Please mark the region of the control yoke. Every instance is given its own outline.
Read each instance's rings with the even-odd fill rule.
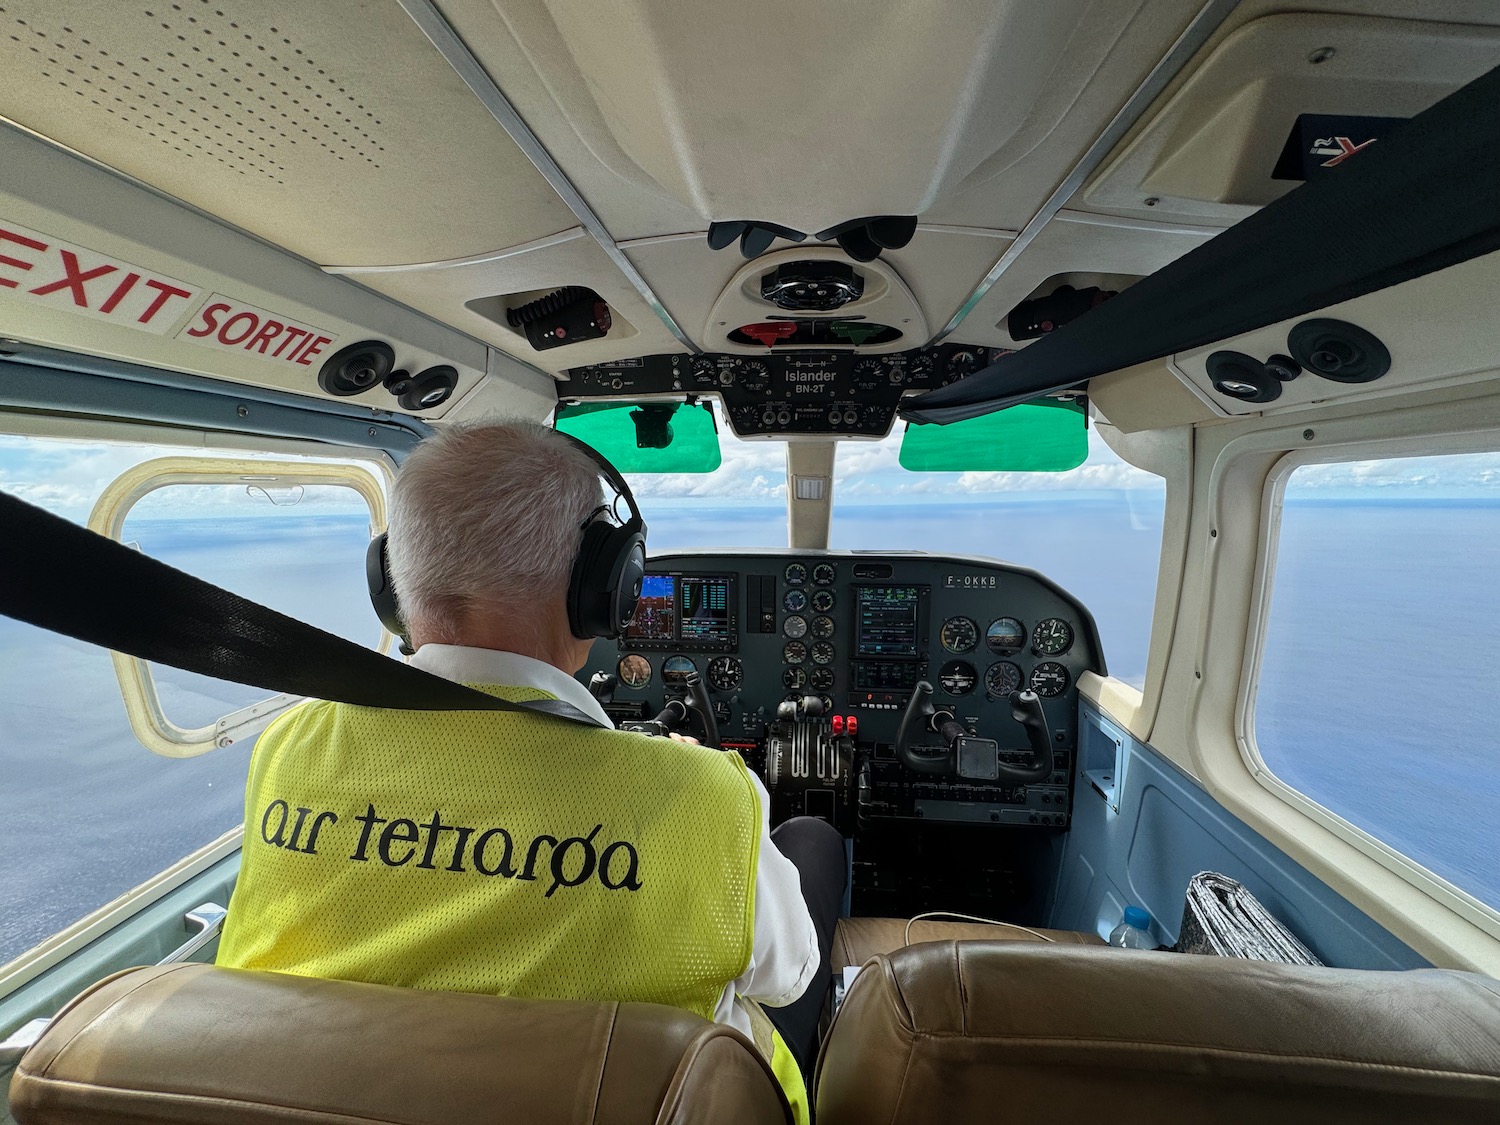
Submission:
[[[896,752],[902,763],[915,772],[947,775],[976,780],[998,780],[1018,785],[1035,784],[1047,780],[1053,771],[1051,737],[1039,697],[1031,690],[1012,692],[1009,698],[1012,716],[1026,732],[1032,759],[1030,766],[1018,766],[1001,761],[997,741],[970,735],[950,710],[934,707],[932,683],[924,680],[916,684],[897,733]],[[939,734],[945,746],[914,746],[916,739],[928,732]]]
[[[690,715],[695,715],[702,733],[701,744],[714,749],[720,749],[720,736],[713,707],[705,687],[696,671],[684,676],[683,681],[688,690],[687,698],[671,698],[653,720],[622,723],[619,729],[661,737],[664,737],[687,726]]]

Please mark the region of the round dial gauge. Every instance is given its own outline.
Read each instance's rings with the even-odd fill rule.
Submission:
[[[801,586],[807,581],[807,568],[802,563],[791,563],[784,569],[784,579],[790,586]]]
[[[952,382],[972,374],[980,368],[981,362],[979,355],[971,350],[960,350],[950,354],[946,366],[945,383]]]
[[[829,586],[835,581],[837,573],[835,566],[828,563],[819,563],[812,569],[812,578],[814,583],[819,586]]]
[[[815,664],[822,665],[831,664],[835,658],[835,650],[833,645],[825,641],[819,641],[812,644],[811,655]]]
[[[806,609],[808,602],[807,594],[802,589],[792,589],[785,594],[783,603],[786,610],[793,613],[799,613]]]
[[[1053,618],[1039,622],[1033,631],[1032,646],[1033,652],[1039,655],[1057,656],[1067,652],[1074,640],[1073,630],[1068,623],[1060,619]]]
[[[827,613],[835,606],[835,596],[832,590],[824,589],[817,589],[812,596],[811,603],[814,610],[820,613]]]
[[[864,358],[856,361],[852,369],[852,373],[855,389],[862,393],[869,393],[886,384],[886,362],[876,358]]]
[[[812,633],[814,637],[821,639],[831,638],[837,629],[832,618],[825,616],[816,616],[812,623]]]
[[[800,664],[804,662],[807,656],[807,650],[805,644],[800,641],[790,641],[784,645],[783,654],[783,661],[787,664]]]
[[[680,686],[684,684],[686,676],[697,671],[695,663],[689,658],[679,655],[675,655],[666,658],[662,665],[662,676],[664,684]]]
[[[835,677],[833,670],[827,667],[816,667],[811,671],[810,682],[813,689],[820,692],[830,691],[834,687]]]
[[[788,667],[783,670],[782,677],[782,682],[785,688],[790,691],[798,691],[804,687],[806,682],[806,674],[801,667]]]
[[[719,371],[716,361],[710,357],[700,356],[693,359],[691,367],[693,381],[697,386],[706,388],[716,386],[719,380]]]
[[[714,659],[708,664],[707,675],[711,687],[718,691],[726,692],[736,690],[743,682],[743,668],[741,663],[736,657],[722,656]]]
[[[740,364],[736,373],[736,381],[741,389],[751,393],[759,393],[764,391],[769,381],[769,369],[764,362],[751,360]]]
[[[914,385],[920,385],[930,378],[934,369],[934,358],[931,352],[922,352],[910,357],[908,361],[908,381]]]
[[[978,644],[978,631],[976,623],[972,619],[962,616],[948,618],[943,624],[940,635],[941,643],[946,650],[955,653],[966,653],[972,651]]]
[[[1009,617],[1004,617],[991,622],[986,631],[986,644],[989,651],[997,655],[1009,655],[1018,651],[1025,646],[1026,630],[1019,620]]]
[[[953,696],[965,696],[973,691],[977,682],[977,674],[973,665],[966,661],[955,660],[944,663],[939,672],[939,679],[943,692]]]
[[[617,675],[621,683],[631,688],[639,689],[648,686],[652,678],[652,669],[648,659],[638,654],[629,654],[620,659],[617,666]]]
[[[1066,668],[1059,663],[1048,661],[1040,664],[1033,670],[1030,679],[1030,688],[1043,698],[1053,698],[1059,696],[1068,689],[1071,679]]]
[[[995,699],[1006,699],[1022,686],[1022,672],[1019,666],[1009,661],[1001,661],[991,665],[987,670],[985,676],[985,686],[987,695]]]
[[[793,615],[786,618],[783,624],[783,635],[788,638],[799,639],[807,634],[808,624],[806,618],[799,615]]]

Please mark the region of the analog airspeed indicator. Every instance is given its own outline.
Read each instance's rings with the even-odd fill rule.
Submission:
[[[1067,669],[1059,663],[1049,661],[1038,664],[1031,674],[1030,687],[1038,695],[1045,698],[1054,698],[1063,694],[1069,688],[1071,681]]]
[[[978,626],[972,619],[962,616],[955,616],[946,620],[941,629],[940,637],[942,645],[947,651],[955,653],[968,653],[976,647],[978,642]]]

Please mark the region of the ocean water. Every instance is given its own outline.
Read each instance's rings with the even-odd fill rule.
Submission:
[[[1492,587],[1500,573],[1500,504],[1288,503],[1257,724],[1261,749],[1276,774],[1488,902],[1500,905],[1500,672],[1500,607]],[[107,653],[0,617],[0,964],[159,871],[240,822],[249,742],[190,760],[167,760],[144,751],[130,734]],[[841,547],[993,556],[1042,571],[1091,607],[1112,673],[1142,683],[1161,535],[1161,499],[1120,493],[1057,504],[1033,501],[837,508],[831,544]],[[276,521],[133,521],[126,533],[152,555],[351,639],[369,644],[378,632],[363,589],[364,519],[294,517]],[[660,502],[649,511],[652,551],[784,545],[784,508],[675,508]],[[175,723],[193,726],[263,696],[260,691],[161,668],[163,702]]]

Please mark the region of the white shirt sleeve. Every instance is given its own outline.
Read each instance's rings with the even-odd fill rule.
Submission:
[[[750,774],[761,804],[761,836],[756,877],[753,944],[749,966],[725,994],[737,993],[774,1008],[788,1004],[800,997],[816,973],[820,959],[816,931],[803,898],[798,870],[777,848],[769,836],[770,798],[758,776]]]

